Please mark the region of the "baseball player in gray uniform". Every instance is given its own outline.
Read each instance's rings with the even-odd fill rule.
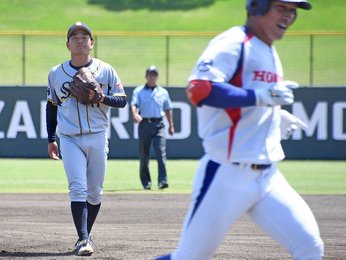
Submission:
[[[297,87],[296,83],[284,80],[281,62],[274,46],[273,42],[281,39],[297,17],[297,8],[309,10],[312,5],[305,0],[246,0],[247,20],[245,26],[235,26],[215,37],[209,44],[196,64],[189,79],[187,91],[189,99],[197,108],[199,134],[202,139],[205,154],[201,159],[195,177],[190,208],[187,214],[178,247],[173,253],[156,259],[163,260],[205,260],[212,259],[224,236],[242,214],[247,214],[257,225],[280,244],[295,260],[322,260],[324,247],[316,220],[310,208],[298,193],[291,187],[275,164],[285,158],[281,145],[282,131],[281,127],[285,125],[294,130],[291,126],[301,127],[293,115],[282,112],[281,106],[293,104],[294,98],[292,88]]]
[[[51,159],[59,160],[59,150],[55,135],[59,136],[61,155],[69,186],[69,195],[71,203],[71,210],[78,237],[74,250],[77,255],[91,255],[93,250],[90,240],[90,233],[99,211],[101,205],[108,149],[107,133],[110,107],[124,108],[126,104],[126,96],[121,82],[116,72],[112,66],[96,58],[91,58],[90,51],[93,47],[94,41],[91,29],[85,23],[77,22],[68,29],[66,45],[71,54],[71,59],[52,68],[49,74],[48,79],[46,115],[48,138],[48,153]],[[101,85],[103,94],[99,103],[89,104],[81,103],[75,98],[71,96],[69,89],[73,77],[82,66],[90,70],[96,79]]]

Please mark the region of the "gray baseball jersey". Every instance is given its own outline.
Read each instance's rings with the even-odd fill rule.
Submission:
[[[101,103],[98,104],[86,105],[79,103],[75,98],[71,96],[69,91],[70,83],[77,70],[70,65],[69,61],[67,61],[62,64],[53,67],[48,77],[47,99],[53,103],[59,106],[57,118],[58,122],[57,132],[66,135],[73,135],[89,133],[95,133],[106,130],[108,126],[107,114],[110,108],[110,107]],[[105,62],[95,58],[93,58],[89,68],[94,75],[96,79],[101,85],[104,93],[108,95],[126,96],[121,82],[114,68]]]

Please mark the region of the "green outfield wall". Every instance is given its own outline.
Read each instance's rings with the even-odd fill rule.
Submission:
[[[329,87],[302,87],[295,92],[295,103],[291,106],[283,107],[306,122],[309,128],[306,132],[297,130],[290,139],[282,141],[287,159],[321,159],[346,160],[346,87]],[[10,87],[2,86],[0,90],[0,158],[47,158],[47,140],[45,116],[46,96],[46,87]],[[174,107],[174,119],[176,134],[172,137],[167,135],[167,154],[169,159],[192,159],[199,158],[203,152],[201,142],[197,134],[196,113],[195,108],[187,101],[184,88],[178,87],[168,87]],[[132,120],[129,105],[122,109],[112,109],[109,125],[109,144],[110,148],[109,159],[133,159],[138,157],[137,138],[137,126]],[[126,87],[125,90],[130,101],[133,87]]]

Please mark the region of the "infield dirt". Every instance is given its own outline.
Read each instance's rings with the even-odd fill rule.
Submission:
[[[71,252],[77,238],[70,211],[68,195],[42,194],[0,194],[0,259],[104,259],[127,260],[149,260],[157,256],[174,250],[178,243],[182,224],[189,204],[190,194],[167,194],[163,193],[124,194],[120,193],[105,194],[100,213],[92,233],[93,240],[95,244],[95,253],[89,257],[76,257]],[[277,243],[267,236],[250,221],[248,217],[243,216],[227,234],[213,259],[290,259],[288,253],[281,248]],[[325,195],[321,196],[303,196],[312,209],[318,221],[322,237],[325,243],[325,259],[346,259],[346,196],[336,196]]]

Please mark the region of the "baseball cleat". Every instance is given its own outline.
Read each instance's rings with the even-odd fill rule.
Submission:
[[[89,240],[87,239],[79,241],[78,240],[75,246],[74,252],[79,256],[90,256],[94,251],[92,246]]]

